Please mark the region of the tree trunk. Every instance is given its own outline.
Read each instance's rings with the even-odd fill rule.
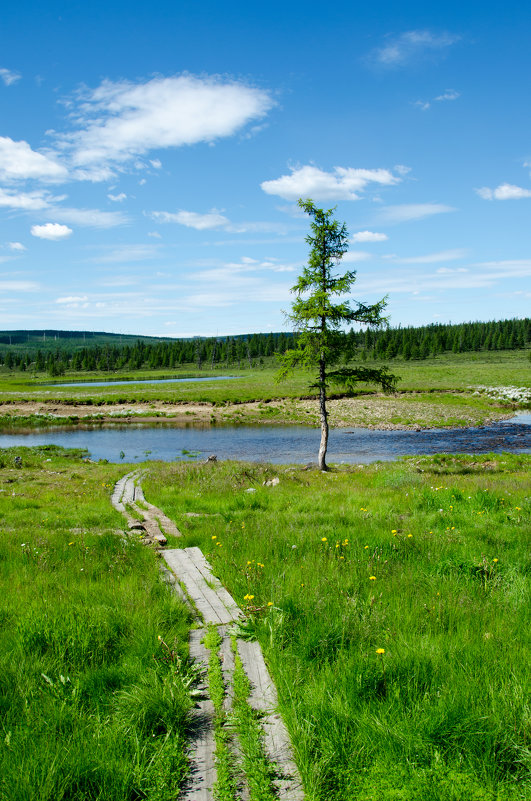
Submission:
[[[319,387],[320,389],[319,398],[321,429],[321,438],[318,461],[318,466],[321,471],[327,471],[326,458],[329,428],[328,423],[328,418],[326,406],[326,376],[324,359],[321,359],[319,365]]]

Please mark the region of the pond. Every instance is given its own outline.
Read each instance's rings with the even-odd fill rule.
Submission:
[[[303,463],[316,462],[320,436],[320,429],[297,426],[195,426],[177,427],[166,424],[130,424],[69,429],[37,430],[26,433],[0,434],[0,447],[54,444],[66,447],[87,448],[93,460],[107,459],[111,462],[139,462],[147,459],[174,460],[204,460],[209,454],[216,454],[218,458],[279,463]],[[479,428],[451,429],[435,429],[416,431],[384,431],[359,428],[334,429],[330,431],[328,463],[367,463],[379,460],[392,460],[404,455],[447,453],[480,453],[505,451],[531,453],[531,414],[525,413],[510,419]]]
[[[77,387],[81,388],[90,387],[102,387],[144,384],[155,385],[188,382],[192,383],[201,382],[227,380],[234,380],[238,376],[217,376],[213,377],[197,377],[183,378],[151,379],[134,379],[128,380],[87,382],[81,381],[70,383],[61,383],[55,382],[52,384],[47,384],[42,386],[53,386],[57,388]]]

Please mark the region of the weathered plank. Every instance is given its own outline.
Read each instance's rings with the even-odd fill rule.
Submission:
[[[214,725],[214,707],[207,695],[206,677],[203,678],[199,688],[204,695],[203,699],[199,702],[193,714],[191,730],[191,741],[188,756],[190,768],[190,772],[185,784],[182,789],[179,797],[180,801],[213,801],[213,794],[212,790],[216,780]],[[190,634],[190,657],[195,661],[206,665],[208,661],[208,653],[201,641],[204,635],[204,630],[192,630]]]
[[[276,689],[267,669],[259,643],[245,641],[238,639],[237,644],[238,651],[242,664],[251,684],[249,703],[254,708],[264,713],[263,723],[264,737],[264,745],[267,757],[277,766],[280,776],[275,782],[279,798],[288,801],[304,801],[304,796],[301,779],[296,765],[293,759],[291,746],[287,730],[277,709],[278,703]]]
[[[233,598],[221,583],[218,578],[214,576],[212,567],[206,559],[199,547],[190,547],[185,550],[199,571],[206,581],[213,585],[219,598],[229,613],[234,615],[234,620],[243,615],[242,611]]]
[[[163,557],[179,579],[183,583],[190,598],[197,608],[206,624],[211,623],[215,625],[231,622],[225,609],[218,600],[214,591],[210,589],[201,575],[186,556],[183,549],[169,549],[162,552]]]

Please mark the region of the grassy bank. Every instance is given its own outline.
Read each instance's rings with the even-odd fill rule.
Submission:
[[[147,419],[166,416],[178,422],[196,420],[206,422],[263,422],[316,423],[318,416],[315,394],[309,387],[313,377],[301,371],[280,384],[275,381],[276,369],[272,364],[263,369],[228,369],[234,380],[175,384],[141,385],[134,381],[169,377],[167,372],[158,371],[121,375],[105,373],[83,374],[83,381],[130,378],[131,382],[121,386],[90,387],[80,382],[75,388],[49,384],[49,378],[43,375],[21,377],[20,373],[0,372],[0,428],[21,426],[32,427],[53,424],[75,425],[80,422],[124,420],[133,416]],[[390,369],[400,377],[396,393],[389,396],[377,395],[375,387],[360,385],[358,396],[345,402],[339,401],[331,403],[331,425],[362,425],[384,427],[433,427],[478,425],[505,415],[512,409],[530,403],[475,393],[474,387],[531,387],[531,367],[525,351],[495,353],[451,354],[430,360],[390,362]],[[220,372],[195,371],[189,366],[171,375],[193,377],[219,376]],[[64,377],[65,381],[80,378],[80,373]]]
[[[187,718],[190,705],[186,660],[189,617],[183,606],[161,582],[154,554],[134,539],[119,535],[123,520],[110,506],[110,494],[115,480],[124,473],[123,467],[82,462],[79,454],[52,448],[0,451],[0,637],[0,798],[4,801],[51,801],[96,799],[106,801],[147,798],[159,801],[173,799],[186,768],[183,754]],[[22,467],[14,467],[14,456],[21,455]]]
[[[214,465],[153,465],[144,487],[146,496],[173,517],[185,535],[178,545],[199,545],[214,565],[217,573],[251,618],[246,633],[259,637],[275,677],[310,801],[515,801],[529,797],[529,638],[529,472],[531,456],[433,456],[323,474],[305,470],[229,463]],[[263,486],[274,475],[280,479],[278,486]],[[212,516],[188,517],[188,511]]]

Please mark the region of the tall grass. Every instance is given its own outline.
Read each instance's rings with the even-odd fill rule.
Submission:
[[[308,795],[312,801],[471,800],[507,801],[526,798],[529,791],[529,601],[529,456],[505,455],[468,457],[450,456],[425,457],[322,474],[306,470],[237,464],[153,466],[145,495],[174,517],[185,536],[182,545],[200,545],[213,563],[215,570],[240,604],[248,608],[276,681]],[[278,487],[262,486],[274,473],[281,478]],[[185,517],[189,511],[219,514],[211,517]],[[254,595],[250,608],[244,596]]]
[[[186,659],[189,618],[185,609],[160,581],[154,554],[136,540],[116,533],[123,521],[109,503],[110,489],[123,468],[79,463],[58,449],[17,450],[22,459],[22,469],[3,466],[0,472],[0,590],[2,599],[0,622],[0,798],[4,801],[51,801],[97,799],[108,801],[147,798],[158,801],[174,798],[186,768],[184,750],[190,700]],[[160,646],[159,635],[172,647],[170,652]]]

